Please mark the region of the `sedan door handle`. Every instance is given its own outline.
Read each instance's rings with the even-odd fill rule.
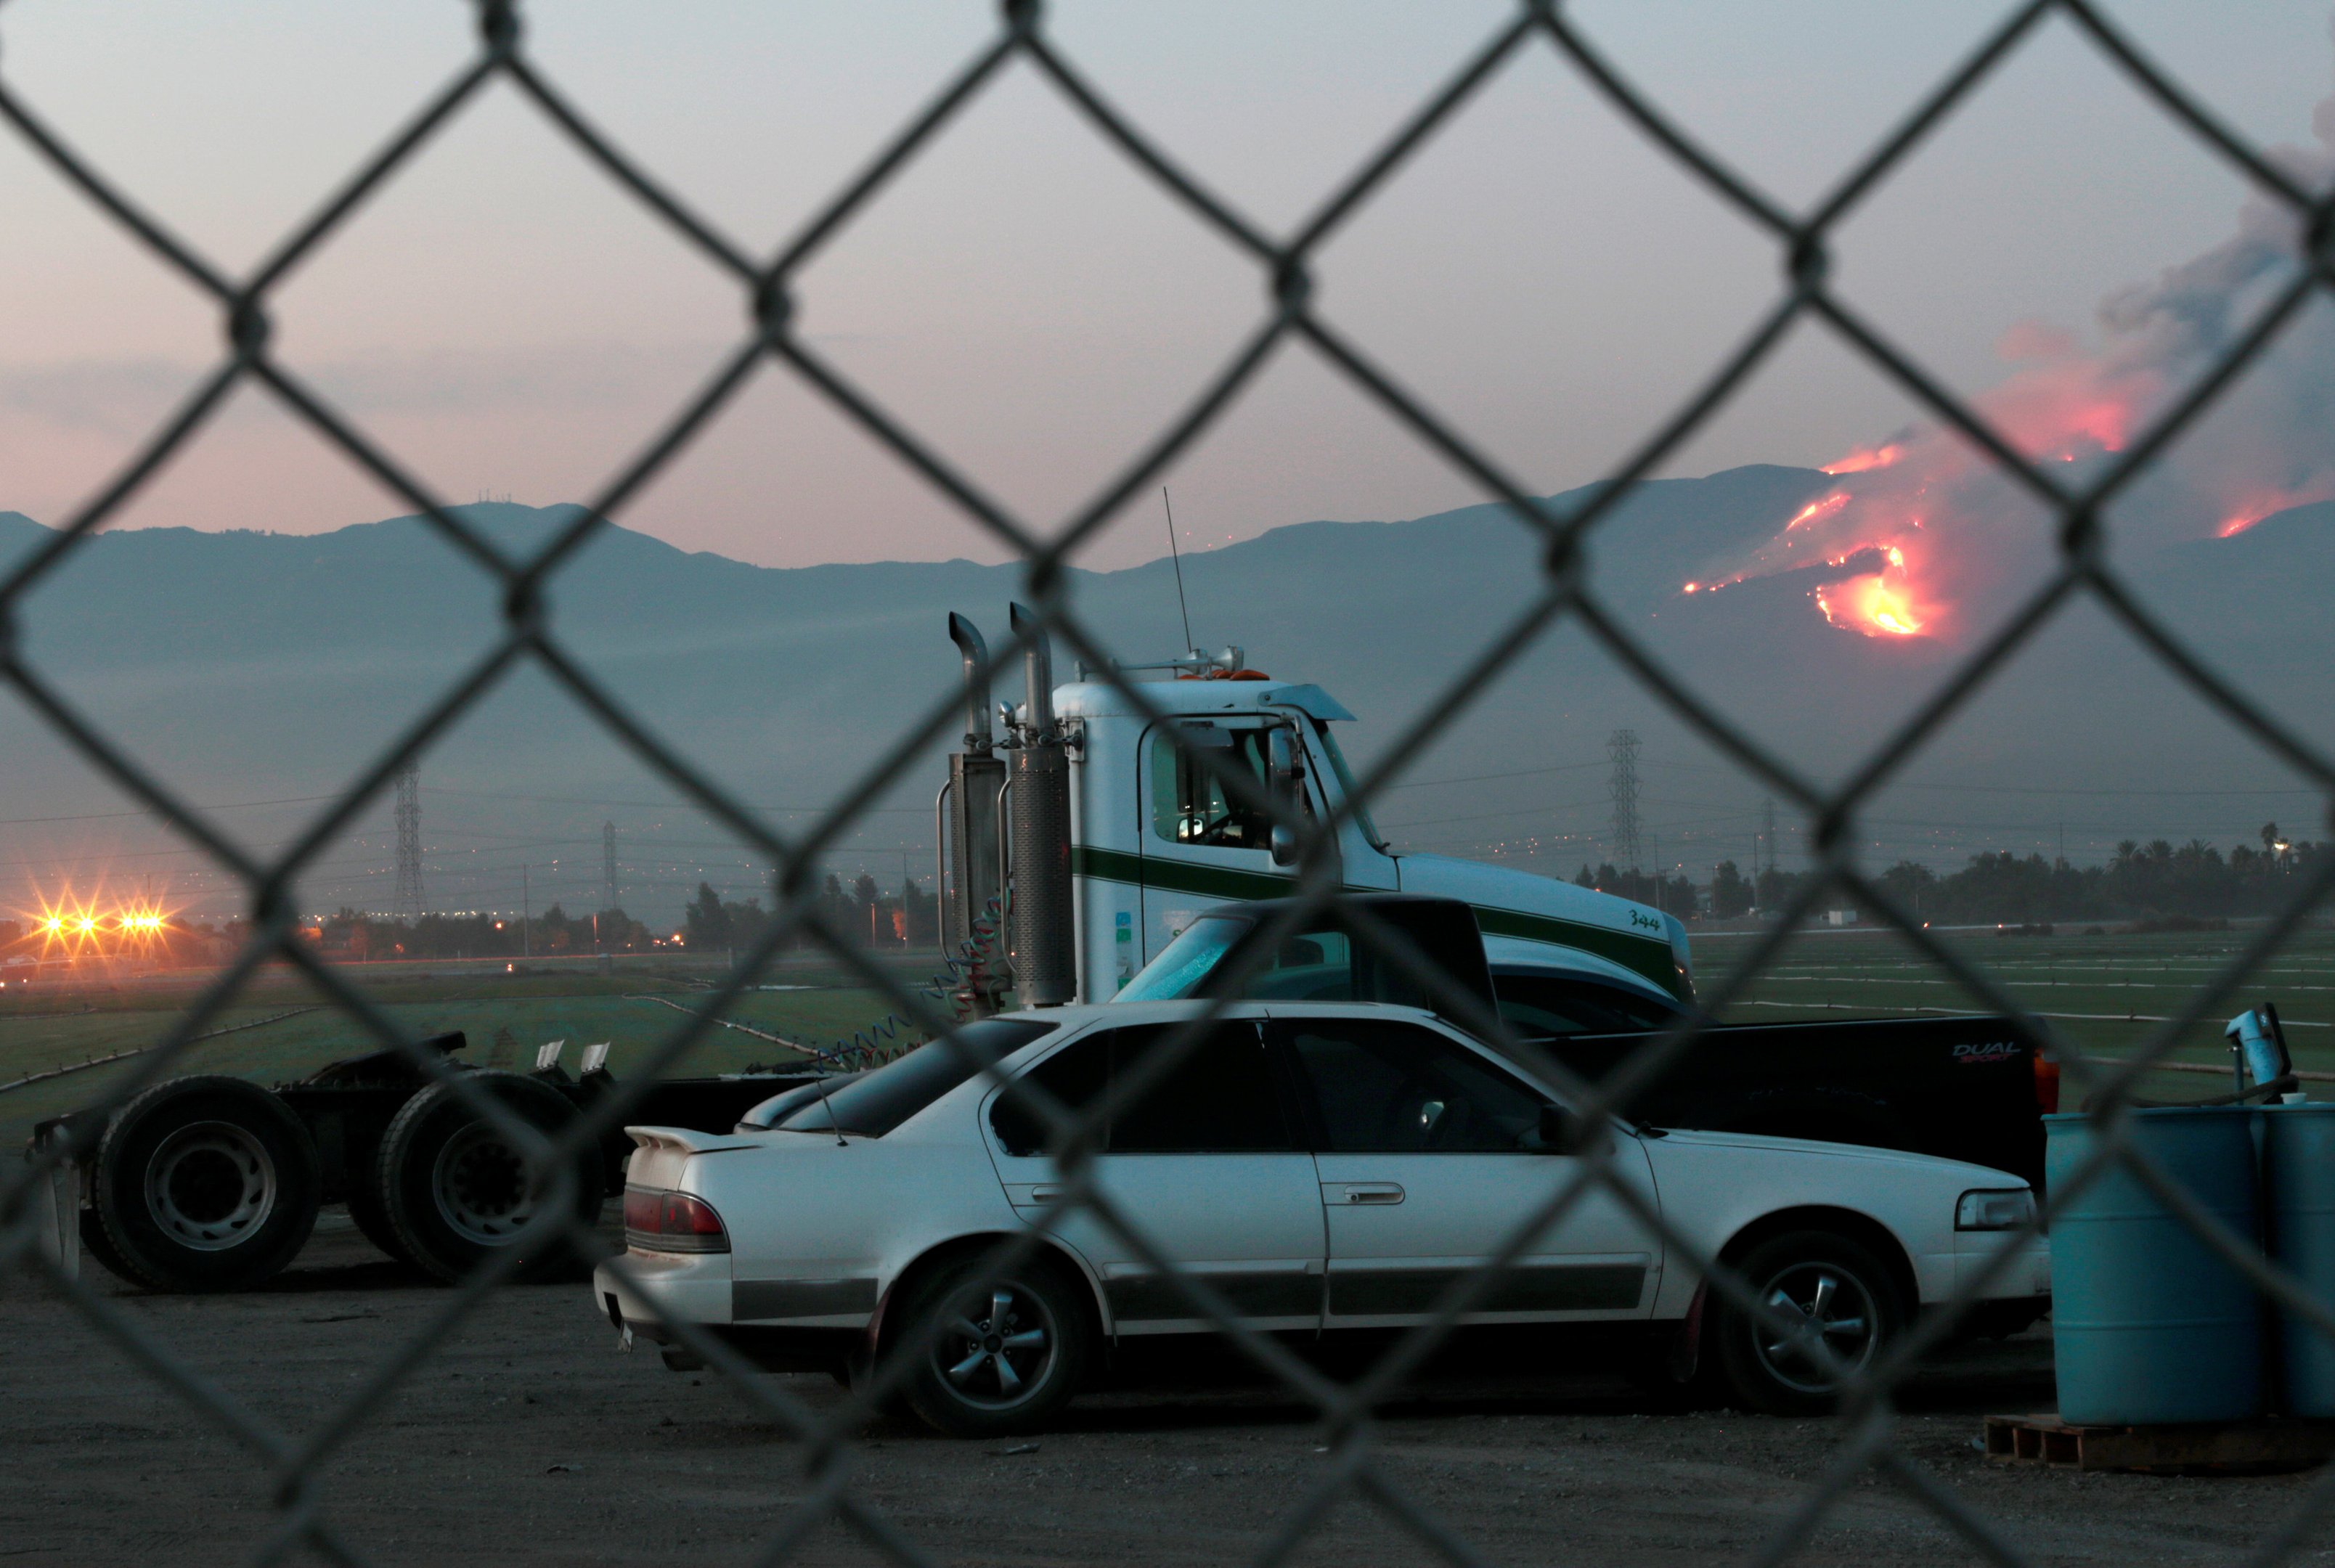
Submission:
[[[1323,1183],[1322,1189],[1325,1202],[1339,1205],[1390,1205],[1403,1203],[1406,1194],[1400,1184],[1390,1182]]]

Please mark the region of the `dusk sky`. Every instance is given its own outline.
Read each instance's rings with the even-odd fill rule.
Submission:
[[[1263,279],[1106,147],[1033,73],[1017,65],[808,272],[805,324],[840,367],[1011,506],[1049,526],[1102,482],[1220,363],[1264,308]],[[276,306],[282,353],[451,499],[582,500],[673,409],[743,328],[737,291],[589,167],[507,87],[497,86],[290,281]],[[1547,47],[1535,45],[1334,241],[1317,271],[1324,309],[1395,374],[1544,491],[1594,479],[1717,363],[1780,286],[1773,247],[1627,129]],[[2246,189],[2055,20],[1855,217],[1837,245],[1846,294],[1964,392],[2003,380],[2002,344],[2039,323],[2092,343],[2098,303],[2229,236]],[[472,14],[465,5],[94,5],[23,0],[0,14],[7,82],[74,145],[223,267],[245,269],[468,57]],[[991,33],[993,8],[974,4],[667,8],[590,3],[529,6],[532,54],[599,124],[727,233],[760,252],[794,230]],[[1135,120],[1259,224],[1289,230],[1502,20],[1499,4],[1056,5],[1052,35]],[[7,135],[0,137],[0,508],[63,520],[218,354],[216,314]],[[1988,29],[2000,5],[1633,4],[1576,6],[1581,24],[1644,91],[1783,202],[1811,203]],[[622,521],[682,546],[770,564],[998,555],[997,549],[776,365]],[[1200,546],[1312,518],[1405,518],[1481,498],[1295,346],[1169,476],[1187,539]],[[2335,73],[2326,4],[2116,4],[2111,13],[2185,83],[2258,143],[2304,142]],[[322,531],[409,509],[248,392],[121,523]],[[1904,426],[1914,410],[1817,328],[1802,328],[1773,367],[1671,469],[1697,474],[1748,461],[1819,464]],[[1155,499],[1093,545],[1090,564],[1118,566],[1162,553]]]

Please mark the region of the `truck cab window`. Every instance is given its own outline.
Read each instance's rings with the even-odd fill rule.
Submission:
[[[1267,785],[1266,731],[1261,727],[1234,730],[1186,724],[1173,733],[1163,727],[1151,734],[1148,780],[1153,831],[1161,839],[1180,845],[1259,850],[1267,848],[1271,824],[1267,816],[1246,802],[1229,798],[1219,779],[1195,753],[1204,752],[1221,768],[1254,780],[1261,792]]]

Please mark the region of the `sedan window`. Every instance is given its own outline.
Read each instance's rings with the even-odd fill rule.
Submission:
[[[1287,1151],[1298,1147],[1286,1122],[1258,1028],[1252,1022],[1216,1024],[1182,1056],[1171,1070],[1131,1106],[1120,1107],[1105,1131],[1102,1147],[1112,1154],[1227,1153]],[[1032,1070],[1027,1078],[1077,1111],[1100,1101],[1155,1051],[1177,1035],[1180,1026],[1158,1025],[1103,1031],[1073,1042]],[[1046,1139],[1036,1114],[1001,1095],[992,1108],[992,1125],[1010,1153],[1024,1157],[1042,1152]]]
[[[974,1076],[983,1060],[1002,1060],[1056,1028],[1053,1023],[993,1018],[963,1025],[949,1037],[924,1044],[892,1062],[795,1108],[776,1124],[779,1130],[882,1137]]]
[[[1478,1055],[1437,1031],[1410,1024],[1342,1019],[1294,1021],[1283,1025],[1323,1134],[1324,1152],[1356,1153],[1492,1152],[1538,1148],[1543,1099]]]

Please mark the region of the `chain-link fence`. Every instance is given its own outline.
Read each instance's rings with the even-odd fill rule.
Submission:
[[[2309,779],[2335,795],[2335,767],[2281,718],[2209,670],[2111,571],[2103,551],[2102,511],[2333,281],[2330,199],[2296,184],[2080,0],[2020,5],[1806,213],[1767,197],[1632,85],[1552,0],[1525,4],[1291,234],[1267,232],[1132,122],[1051,40],[1036,0],[1007,0],[993,37],[773,256],[726,239],[538,68],[511,0],[481,0],[475,56],[247,277],[210,263],[0,82],[11,131],[96,208],[217,305],[228,349],[214,371],[115,475],[0,586],[0,669],[15,695],[107,779],[231,872],[248,890],[252,937],[164,1039],[111,1087],[106,1109],[169,1077],[189,1045],[263,964],[280,961],[524,1151],[552,1188],[575,1180],[571,1157],[621,1124],[659,1075],[670,1074],[783,944],[806,937],[935,1035],[973,1050],[929,996],[900,984],[819,914],[815,873],[822,855],[951,731],[958,693],[942,691],[833,810],[799,834],[780,835],[619,702],[571,652],[544,588],[760,373],[794,375],[1024,563],[1035,626],[997,653],[1007,665],[1030,637],[1050,634],[1155,722],[1162,718],[1145,686],[1117,673],[1062,567],[1224,414],[1238,392],[1291,339],[1303,344],[1545,547],[1537,595],[1497,629],[1324,821],[1196,749],[1223,787],[1296,835],[1290,931],[1341,897],[1337,829],[1555,625],[1572,621],[1651,697],[1804,815],[1817,876],[1778,915],[1700,1015],[1722,1014],[1836,892],[1875,914],[1987,1006],[2058,1059],[2095,1114],[2098,1153],[2049,1192],[2046,1212],[1877,1359],[1841,1377],[1838,1455],[1756,1554],[1765,1563],[1788,1556],[1820,1525],[1832,1504],[1875,1471],[1930,1508],[1980,1556],[2026,1561],[1981,1511],[1894,1440],[1893,1400],[1900,1385],[2054,1212],[2118,1161],[2275,1304],[2334,1335],[2335,1313],[2134,1151],[2131,1090],[2189,1026],[2229,1011],[2236,985],[2290,937],[2326,894],[2335,862],[2297,877],[2291,905],[2113,1068],[2088,1062],[1860,867],[1853,852],[1859,810],[1977,693],[2075,602],[2088,598],[2185,686]],[[778,867],[778,920],[623,1088],[551,1136],[412,1039],[299,936],[291,893],[303,870],[515,668],[533,663],[595,717],[610,737]],[[19,645],[19,607],[211,421],[233,389],[255,382],[347,459],[402,497],[504,590],[493,645],[275,859],[256,858],[87,718]],[[274,355],[270,305],[278,285],[491,86],[508,82],[540,111],[580,157],[628,193],[731,281],[749,305],[752,329],[600,495],[533,556],[517,557],[466,524],[373,440]],[[1880,738],[1846,783],[1826,789],[1669,673],[1601,598],[1582,547],[1633,488],[1705,426],[1767,362],[1790,326],[1811,317],[1969,442],[2058,521],[2055,569],[1895,731]],[[1313,307],[1312,266],[1325,243],[1522,51],[1547,48],[1716,200],[1774,240],[1783,286],[1750,334],[1574,516],[1555,519],[1468,435],[1435,414]],[[2090,479],[2026,460],[2010,439],[1852,307],[1829,286],[1828,245],[1844,220],[2055,15],[2098,49],[2135,92],[2289,213],[2301,237],[2299,272],[2218,363]],[[844,374],[795,327],[795,281],[1009,66],[1027,65],[1060,92],[1093,134],[1257,270],[1264,308],[1230,360],[1168,426],[1085,506],[1052,526],[1013,513]],[[1256,1544],[1255,1561],[1287,1558],[1337,1502],[1360,1495],[1397,1519],[1433,1553],[1476,1562],[1466,1522],[1440,1517],[1381,1464],[1373,1446],[1373,1411],[1496,1288],[1537,1238],[1594,1195],[1621,1204],[1716,1299],[1754,1319],[1775,1311],[1617,1175],[1611,1139],[1579,1139],[1574,1175],[1519,1218],[1495,1260],[1457,1282],[1363,1376],[1341,1382],[1243,1319],[1216,1287],[1181,1270],[1095,1178],[1098,1128],[1172,1068],[1226,1003],[1183,1025],[1107,1101],[1074,1113],[1024,1081],[983,1068],[1048,1131],[1060,1190],[1045,1218],[976,1261],[975,1278],[1001,1279],[1048,1245],[1072,1215],[1098,1223],[1270,1377],[1319,1409],[1324,1453],[1311,1490]],[[534,1253],[587,1243],[567,1204],[545,1203],[523,1245],[497,1251],[324,1419],[305,1432],[282,1429],[176,1357],[97,1290],[46,1262],[26,1198],[69,1142],[0,1178],[0,1265],[43,1280],[157,1381],[275,1467],[276,1523],[255,1553],[366,1562],[317,1480],[322,1465]],[[842,1461],[868,1418],[911,1378],[937,1320],[896,1339],[838,1407],[814,1409],[757,1373],[726,1343],[687,1321],[664,1327],[739,1394],[798,1438],[814,1486],[758,1559],[781,1563],[815,1529],[840,1523],[903,1563],[946,1556],[946,1544],[916,1540],[857,1494]],[[1623,1070],[1593,1086],[1541,1060],[1570,1098],[1577,1128],[1603,1126],[1691,1046],[1693,1021],[1653,1040]],[[1470,991],[1357,910],[1363,945],[1410,976],[1462,1027],[1530,1053]],[[2308,1531],[2335,1494],[2334,1471],[2260,1547],[2272,1562]]]

